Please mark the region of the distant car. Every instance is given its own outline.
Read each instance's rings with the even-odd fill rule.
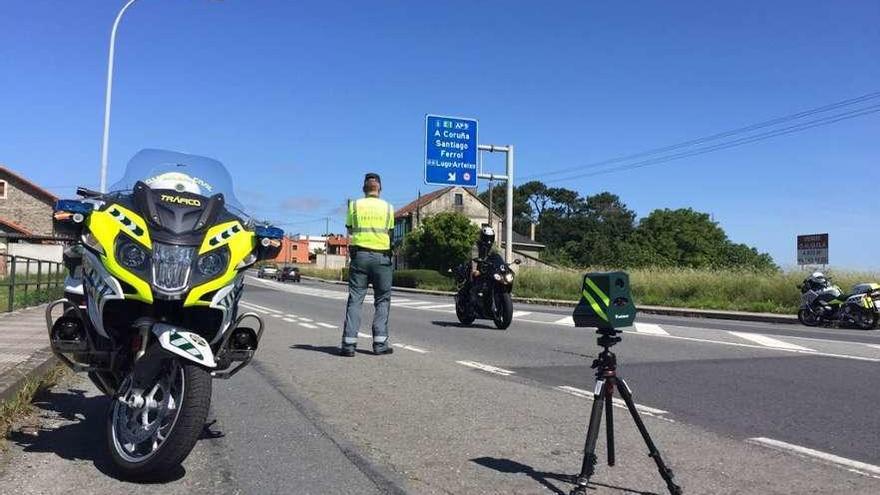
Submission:
[[[277,267],[269,265],[264,266],[260,267],[257,274],[258,278],[276,278],[279,271]]]
[[[300,271],[298,267],[285,267],[277,272],[276,277],[278,281],[285,282],[289,280],[297,283],[301,282],[301,276]]]

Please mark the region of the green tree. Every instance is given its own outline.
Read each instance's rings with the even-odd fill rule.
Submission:
[[[407,234],[404,240],[404,253],[409,264],[415,268],[425,268],[444,271],[468,260],[479,235],[479,228],[475,225],[465,216],[456,212],[442,212],[424,219],[420,226]]]
[[[640,221],[634,233],[632,245],[626,250],[629,257],[625,264],[636,266],[675,266],[695,268],[746,268],[764,270],[774,270],[778,269],[769,255],[760,253],[756,250],[745,245],[732,243],[718,224],[712,221],[709,215],[688,208],[672,210],[668,209],[655,210]]]
[[[513,229],[518,232],[525,234],[529,232],[531,220],[531,207],[528,201],[528,196],[524,194],[521,187],[514,188],[513,200],[513,217],[514,215]],[[493,186],[492,193],[492,209],[494,213],[503,219],[505,214],[506,202],[506,184],[503,183]],[[488,204],[488,189],[479,194],[479,198],[484,202]]]

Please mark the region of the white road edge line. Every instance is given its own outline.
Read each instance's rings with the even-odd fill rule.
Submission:
[[[805,456],[810,457],[841,466],[850,471],[880,479],[880,466],[878,466],[849,459],[835,455],[796,445],[764,437],[756,437],[754,438],[749,438],[748,441],[766,446],[772,448],[791,452]]]
[[[557,386],[556,389],[570,394],[575,396],[593,399],[593,392],[569,386]],[[657,416],[670,413],[668,411],[639,404],[636,404],[636,409],[640,412],[650,415]],[[615,407],[626,408],[626,404],[622,399],[614,397],[612,402]]]
[[[428,353],[428,351],[417,347],[403,344],[399,343],[393,343],[392,346],[404,349],[423,354]]]
[[[434,304],[436,305],[418,307],[417,309],[430,310],[442,309],[451,308],[455,306],[455,304]]]
[[[868,346],[873,348],[880,349],[880,344],[865,344]]]
[[[471,361],[456,361],[456,363],[465,366],[477,369],[491,373],[496,374],[503,376],[508,376],[516,373],[513,371],[477,362]]]
[[[817,352],[814,350],[806,347],[776,339],[765,335],[745,332],[728,331],[728,333],[737,337],[757,343],[764,346],[779,349],[784,349],[811,352]]]

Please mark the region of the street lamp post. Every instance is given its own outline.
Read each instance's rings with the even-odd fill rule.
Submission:
[[[116,35],[117,29],[122,17],[126,11],[136,0],[128,0],[126,4],[121,8],[116,17],[112,27],[110,40],[108,64],[106,85],[105,104],[101,167],[100,182],[100,192],[107,192],[107,183],[108,153],[109,131],[113,73]]]

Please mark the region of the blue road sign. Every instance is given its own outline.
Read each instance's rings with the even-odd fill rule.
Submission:
[[[435,185],[456,185],[468,187],[475,187],[477,183],[477,166],[478,155],[477,120],[462,118],[432,115],[426,115],[426,142],[425,183]]]

